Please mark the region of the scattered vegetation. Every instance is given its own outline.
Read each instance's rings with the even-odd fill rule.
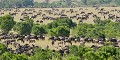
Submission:
[[[40,35],[50,34],[50,36],[69,36],[71,31],[69,30],[72,29],[73,31],[73,35],[78,36],[85,36],[89,38],[90,37],[95,38],[102,37],[100,36],[109,38],[116,37],[120,37],[120,23],[116,22],[113,22],[109,20],[97,20],[96,19],[95,24],[90,24],[82,23],[78,24],[78,25],[71,20],[72,19],[66,18],[60,18],[56,19],[52,22],[46,25],[37,25],[33,23],[32,19],[26,19],[25,22],[19,22],[15,24],[15,23],[12,17],[8,15],[0,17],[0,26],[1,30],[9,32],[13,27],[13,30],[17,32],[18,34],[23,35],[27,35],[33,33],[31,34]],[[119,60],[120,58],[120,48],[116,48],[111,46],[105,46],[98,48],[90,48],[83,46],[74,46],[74,45],[70,47],[70,52],[66,54],[60,55],[62,54],[58,52],[60,51],[53,51],[46,48],[47,49],[38,48],[34,49],[34,54],[30,56],[26,56],[25,54],[13,54],[9,51],[7,51],[7,49],[5,45],[4,44],[0,44],[0,60]],[[6,28],[3,28],[4,27]]]

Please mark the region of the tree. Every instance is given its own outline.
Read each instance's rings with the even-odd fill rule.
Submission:
[[[30,18],[26,18],[25,21],[26,24],[29,24],[30,28],[30,33],[32,30],[32,28],[34,24],[34,21]]]
[[[59,52],[54,52],[50,55],[52,55],[52,60],[61,60],[62,57]]]
[[[0,56],[0,60],[12,60],[10,59],[15,60],[15,56],[11,53],[10,52],[6,52],[1,55]]]
[[[109,46],[104,46],[100,48],[99,51],[105,52],[105,53],[109,55],[105,57],[109,57],[117,54],[116,52],[116,48],[115,48],[112,46],[113,47]]]
[[[111,38],[115,37],[119,37],[120,35],[120,24],[115,22],[111,22],[105,25],[105,31],[104,29],[106,37],[109,37],[107,38],[111,37]]]
[[[46,29],[42,26],[38,25],[34,25],[32,28],[32,33],[36,35],[43,35],[47,33]]]
[[[109,38],[115,38],[120,36],[120,24],[115,22],[113,22],[109,20],[103,20],[105,21],[100,20],[96,20],[95,24],[93,25],[94,24],[89,24],[83,23],[79,24],[76,28],[75,26],[75,30],[74,28],[72,33],[74,34],[72,35],[79,36],[86,36],[88,38],[98,38],[102,36]]]
[[[18,60],[28,60],[28,56],[24,54],[15,54],[15,59]]]
[[[34,1],[32,0],[1,0],[0,3],[1,6],[0,7],[3,8],[7,8],[20,7],[26,7],[33,6],[34,5]]]
[[[70,34],[70,29],[66,27],[62,26],[58,26],[60,27],[57,27],[57,30],[58,36],[67,36],[67,38]]]
[[[85,53],[84,56],[85,60],[98,60],[96,59],[102,60],[100,57],[95,54],[95,52],[91,51],[89,51]]]
[[[31,26],[28,24],[24,22],[19,22],[14,26],[13,30],[17,32],[18,34],[22,35],[26,35],[31,33]]]
[[[105,3],[109,3],[113,0],[101,0]]]
[[[58,27],[59,26],[65,26],[71,28],[75,27],[77,24],[70,19],[68,18],[55,18],[57,19],[53,20],[53,22],[48,24],[47,26],[49,29]]]
[[[0,56],[0,60],[28,60],[28,57],[26,55],[22,54],[14,54],[10,52],[6,52],[1,55]]]
[[[49,60],[51,57],[52,59],[51,52],[52,51],[44,49],[44,51],[40,48],[36,48],[35,51],[35,55],[32,56],[30,60]]]
[[[82,35],[87,36],[87,32],[91,32],[88,30],[91,30],[94,26],[92,24],[82,23],[83,24],[79,24],[73,31],[74,35],[77,36],[84,36]]]
[[[115,2],[119,7],[120,3],[120,0],[115,0]]]
[[[27,7],[35,5],[34,4],[33,2],[35,1],[31,0],[22,0],[22,6]]]
[[[98,0],[87,0],[87,5],[93,5],[100,4],[100,1]]]
[[[9,15],[5,15],[7,16],[0,17],[0,28],[1,28],[3,32],[7,33],[12,29],[15,24],[15,21],[12,19],[14,18]]]
[[[25,21],[25,23],[29,24],[31,27],[35,24],[33,23],[34,21],[30,18],[26,18]]]
[[[67,38],[70,34],[70,29],[67,27],[61,26],[56,27],[58,28],[52,28],[49,33],[51,36],[67,36]]]
[[[83,5],[87,5],[87,0],[81,0],[81,1]]]
[[[30,34],[32,30],[32,28],[34,24],[32,19],[28,18],[24,20],[26,21],[24,22],[19,22],[14,26],[13,30],[17,32],[19,34],[23,35]]]
[[[70,53],[76,56],[78,55],[78,52],[79,48],[77,46],[73,45],[70,47]]]
[[[76,56],[75,56],[72,54],[65,56],[64,60],[81,60],[80,57]]]
[[[67,7],[71,7],[72,3],[72,0],[66,0],[66,3]]]
[[[6,51],[7,49],[7,48],[4,44],[0,43],[0,55]]]

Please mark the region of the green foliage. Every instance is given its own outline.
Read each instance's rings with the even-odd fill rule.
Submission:
[[[73,28],[73,32],[75,36],[83,36],[83,35],[89,38],[91,37],[94,38],[98,38],[104,35],[108,38],[115,37],[119,37],[120,35],[120,23],[109,21],[111,20],[107,20],[101,21],[103,20],[97,20],[93,26],[93,24],[89,24],[83,23],[79,24],[74,30]]]
[[[25,21],[26,24],[29,24],[30,28],[31,29],[29,29],[31,33],[32,29],[32,28],[34,24],[34,21],[30,18],[26,18]]]
[[[36,35],[43,35],[47,33],[47,32],[44,26],[36,25],[35,24],[32,28],[32,33]]]
[[[51,36],[69,36],[70,34],[70,28],[62,26],[58,26],[57,28],[52,28],[49,33]]]
[[[75,24],[71,19],[67,18],[58,18],[56,19],[51,23],[48,24],[47,27],[49,30],[49,35],[52,36],[69,36],[70,34],[70,28],[74,28],[76,26],[76,22]]]
[[[33,3],[35,2],[32,0],[22,0],[22,2],[23,6],[27,7],[35,5]]]
[[[70,54],[64,57],[66,58],[63,60],[81,60],[80,57],[72,55],[73,54]]]
[[[1,0],[0,3],[0,8],[6,8],[19,7],[29,7],[34,5],[34,1],[32,0]]]
[[[120,5],[120,0],[115,0],[115,3],[118,5]]]
[[[78,56],[80,59],[78,60],[82,59],[80,60],[119,60],[120,56],[119,53],[120,49],[118,48],[117,48],[110,46],[104,46],[100,48],[96,49],[93,49],[82,46],[76,46],[74,45],[70,47],[70,54],[66,56],[70,56],[65,58],[70,59],[74,59],[72,60],[76,59],[77,60]]]
[[[29,24],[31,27],[35,24],[33,23],[34,21],[30,18],[26,18],[25,21],[25,23]]]
[[[15,22],[13,18],[14,17],[9,16],[11,15],[5,15],[7,16],[0,17],[0,28],[1,28],[3,32],[7,33],[12,29],[15,24]]]
[[[41,48],[37,48],[35,51],[35,56],[34,54],[31,58],[31,60],[49,60],[51,57],[52,59],[51,55],[51,51],[49,50],[44,50],[44,52]]]
[[[73,45],[70,47],[70,50],[71,54],[75,55],[76,57],[78,54],[78,50],[79,50],[77,46]]]
[[[22,54],[13,54],[10,52],[6,52],[1,55],[0,56],[0,60],[28,60],[28,57],[26,55]]]
[[[105,31],[105,35],[108,37],[119,37],[120,35],[120,23],[113,22],[109,22],[111,23],[106,24],[105,28],[107,28],[103,31]]]
[[[75,56],[80,56],[78,57],[83,58],[83,55],[87,52],[92,50],[92,49],[82,46],[76,46],[74,45],[70,47],[70,54],[73,54]]]
[[[7,49],[7,48],[4,44],[0,43],[0,55],[6,51]]]
[[[15,59],[13,54],[9,52],[6,52],[1,55],[0,56],[0,60],[11,60],[11,59],[15,60]]]
[[[13,29],[15,31],[19,34],[22,35],[26,35],[31,33],[31,26],[28,24],[24,22],[20,22],[16,24]]]
[[[116,52],[116,48],[109,46],[111,47],[108,46],[104,46],[102,47],[98,50],[106,53],[104,54],[107,54],[111,56],[118,54]],[[107,56],[106,57],[107,59]],[[108,55],[108,57],[109,57],[109,56]]]
[[[103,60],[99,57],[101,56],[99,56],[93,51],[89,51],[85,53],[84,56],[85,60]]]
[[[36,2],[35,1],[34,6],[37,7],[71,7],[76,6],[74,7],[85,6],[91,6],[95,5],[104,6],[102,5],[107,6],[118,5],[119,7],[120,3],[119,5],[119,0],[59,0],[61,1],[57,1],[50,3],[45,4],[47,3],[45,2],[40,2],[42,3]],[[111,3],[112,3],[112,4],[111,5]]]
[[[34,24],[33,25],[33,20],[28,18],[24,20],[26,21],[24,22],[18,22],[13,28],[13,30],[17,32],[18,34],[25,35],[30,34],[32,30],[32,28]]]
[[[83,5],[87,5],[87,0],[81,0],[81,2]]]
[[[99,4],[100,5],[105,4],[103,5],[107,4],[112,5],[109,3],[114,3],[113,0],[81,0],[80,3],[81,1],[82,5],[95,5]]]
[[[61,56],[59,52],[56,52],[52,53],[52,59],[50,60],[61,60],[62,57]]]
[[[51,24],[50,22],[47,26],[49,29],[58,27],[59,26],[65,26],[71,28],[76,26],[76,23],[71,20],[72,19],[66,18],[59,18],[55,19]]]

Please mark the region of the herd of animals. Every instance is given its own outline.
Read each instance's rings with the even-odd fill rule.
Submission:
[[[104,19],[109,19],[115,22],[120,22],[120,15],[119,17],[120,12],[120,8],[118,7],[88,7],[82,8],[84,7],[80,7],[78,8],[14,8],[0,9],[0,16],[5,16],[3,15],[10,14],[13,18],[14,16],[14,20],[17,22],[25,21],[25,18],[29,18],[28,17],[33,19],[35,23],[39,23],[44,24],[52,22],[55,18],[69,18],[76,22],[76,23],[83,22],[93,23],[96,18],[99,19],[106,20]],[[93,48],[99,48],[106,44],[103,42],[108,42],[113,43],[112,45],[119,48],[120,40],[119,40],[115,38],[106,39],[104,36],[100,38],[96,39],[90,38],[85,38],[85,36],[75,37],[51,37],[35,35],[24,35],[12,34],[6,34],[2,33],[1,35],[0,33],[0,39],[1,43],[4,43],[7,47],[8,51],[10,51],[15,54],[19,54],[24,53],[29,56],[32,54],[34,54],[34,48],[38,48],[43,46],[36,45],[36,42],[40,41],[44,41],[46,40],[50,41],[50,44],[46,44],[46,47],[44,47],[50,49],[54,46],[55,46],[52,50],[54,51],[52,52],[58,51],[63,55],[65,53],[69,53],[69,47],[72,45],[78,44],[79,45],[86,45],[88,43],[92,43],[92,45],[88,47]],[[41,42],[40,44],[42,44]],[[13,47],[10,47],[11,46]]]
[[[108,19],[109,19],[115,22],[120,22],[120,15],[119,17],[120,12],[120,8],[118,7],[81,7],[77,8],[12,8],[4,9],[0,9],[0,16],[2,16],[8,14],[9,14],[15,18],[15,21],[20,22],[20,21],[24,21],[26,17],[27,19],[28,17],[33,19],[35,23],[44,23],[46,24],[50,22],[56,18],[69,18],[78,23],[79,22],[89,21],[87,22],[90,23],[94,22],[94,21],[96,18],[99,19],[103,20]]]
[[[22,35],[14,34],[10,33],[12,34],[0,34],[0,40],[2,44],[3,42],[6,46],[8,51],[10,51],[15,54],[19,54],[24,53],[29,56],[32,54],[34,54],[34,49],[37,48],[43,48],[42,50],[44,50],[44,48],[41,46],[35,44],[39,41],[43,41],[47,40],[50,41],[49,44],[45,44],[46,45],[45,48],[53,50],[53,52],[58,51],[62,54],[60,55],[67,54],[71,51],[69,51],[70,49],[68,48],[72,45],[76,45],[75,44],[79,45],[84,46],[88,43],[89,43],[93,44],[88,46],[91,48],[99,48],[105,45],[117,47],[115,48],[119,48],[120,40],[119,40],[115,38],[111,38],[107,39],[103,36],[101,36],[101,37],[97,39],[89,38],[85,38],[85,36],[75,37],[54,37],[56,36],[50,37],[48,38],[47,36],[33,35]],[[105,44],[105,42],[108,42],[113,44]],[[42,42],[39,42],[39,44],[43,44]],[[55,47],[52,49],[50,48]],[[12,46],[14,47],[9,47]]]

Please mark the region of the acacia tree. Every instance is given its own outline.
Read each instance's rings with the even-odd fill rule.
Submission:
[[[30,28],[30,33],[32,30],[32,28],[34,24],[34,21],[30,18],[26,18],[25,21],[26,24],[29,24]]]
[[[13,30],[17,32],[19,34],[23,35],[30,34],[32,30],[32,28],[34,24],[32,19],[28,18],[24,20],[26,21],[24,22],[18,22],[13,28]]]
[[[7,16],[0,17],[0,27],[4,33],[7,33],[12,29],[16,22],[14,21],[13,17],[9,16],[11,15],[5,15]]]
[[[70,28],[62,26],[58,26],[57,28],[52,28],[49,33],[51,36],[67,36],[67,38],[70,34]]]
[[[65,26],[71,28],[75,27],[76,25],[77,24],[70,19],[68,18],[56,18],[53,22],[48,24],[47,26],[49,29],[58,27],[59,26]]]
[[[34,21],[30,18],[26,18],[25,21],[25,23],[29,24],[31,27],[35,24],[33,23]]]
[[[32,33],[36,35],[43,35],[47,33],[46,29],[42,26],[38,25],[34,25],[32,28]]]
[[[13,30],[17,32],[18,34],[22,35],[26,35],[31,33],[31,26],[28,24],[24,22],[19,22],[14,26]]]

